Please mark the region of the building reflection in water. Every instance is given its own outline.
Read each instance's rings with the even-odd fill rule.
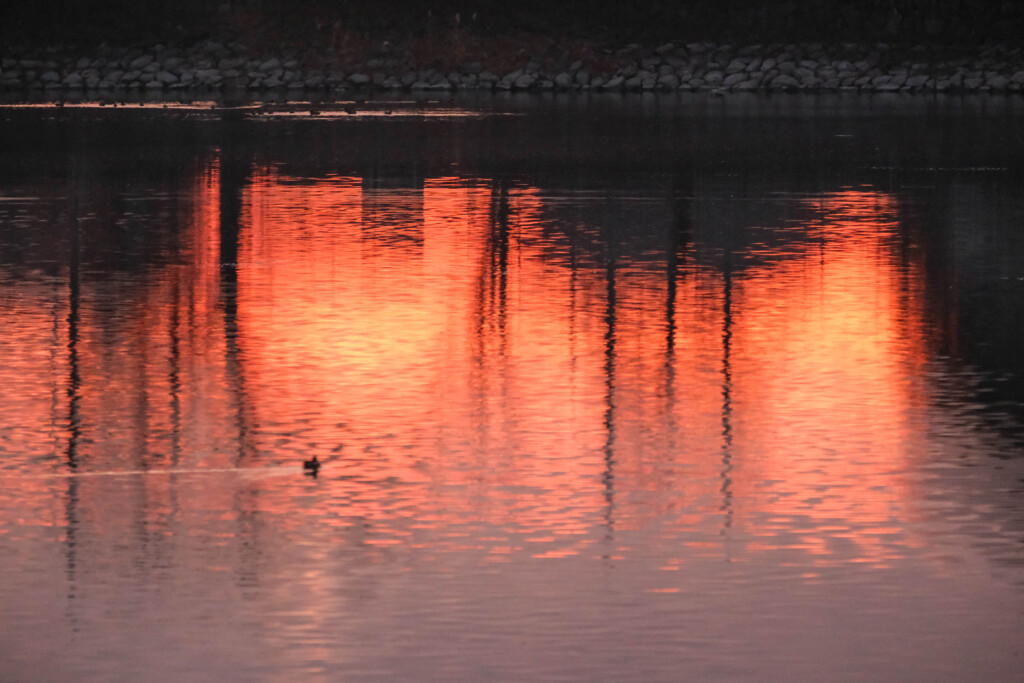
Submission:
[[[80,228],[72,221],[65,287],[46,279],[18,287],[25,304],[5,309],[7,359],[0,382],[18,387],[22,411],[3,406],[4,450],[55,473],[172,470],[165,476],[68,478],[66,529],[69,567],[84,524],[93,537],[132,537],[140,564],[152,565],[192,544],[181,532],[199,521],[242,544],[235,559],[192,548],[201,562],[233,564],[252,587],[267,514],[285,529],[306,479],[265,474],[313,455],[328,463],[318,483],[326,492],[313,514],[352,533],[362,547],[398,545],[477,553],[497,562],[510,555],[616,557],[618,530],[672,529],[653,544],[684,542],[671,562],[684,563],[688,553],[729,557],[757,552],[797,552],[812,564],[850,561],[884,565],[909,544],[899,521],[915,513],[905,474],[923,418],[926,346],[921,267],[901,246],[897,200],[869,186],[786,200],[787,220],[761,228],[717,219],[698,202],[699,184],[643,196],[544,191],[513,178],[413,177],[396,181],[352,176],[295,177],[221,153],[197,175],[188,193],[170,196],[183,220],[178,257],[122,279],[82,274]],[[243,486],[194,471],[248,470]],[[186,479],[202,496],[178,495]],[[64,353],[33,354],[28,349],[54,346]]]

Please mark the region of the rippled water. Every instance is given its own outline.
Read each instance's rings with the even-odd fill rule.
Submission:
[[[453,103],[369,103],[373,116],[227,116],[202,108],[11,108],[0,111],[0,553],[0,678],[7,680],[629,680],[1016,679],[1024,661],[1024,357],[1019,351],[1024,309],[1024,138],[1017,99],[703,97],[490,100]],[[324,463],[318,477],[304,475],[300,463],[314,455]]]

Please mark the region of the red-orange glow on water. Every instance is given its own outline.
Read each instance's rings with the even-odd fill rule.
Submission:
[[[925,357],[918,264],[897,263],[895,200],[866,189],[827,195],[808,203],[815,216],[804,251],[731,272],[703,264],[698,245],[684,245],[677,271],[660,261],[616,262],[607,267],[574,267],[553,255],[550,216],[536,187],[431,177],[381,188],[354,177],[294,178],[256,168],[241,193],[237,264],[220,264],[223,208],[220,167],[213,163],[191,190],[184,263],[165,266],[119,314],[114,340],[83,303],[71,340],[68,287],[49,284],[23,288],[27,300],[0,309],[1,385],[19,390],[0,393],[0,431],[5,451],[35,454],[60,473],[72,458],[80,470],[132,470],[156,467],[223,468],[295,464],[313,453],[327,463],[316,485],[329,493],[316,513],[343,525],[353,518],[376,521],[394,532],[379,545],[441,529],[453,530],[468,520],[500,528],[489,551],[557,558],[583,551],[597,528],[640,529],[658,517],[677,527],[745,531],[749,550],[785,549],[828,558],[831,548],[814,535],[825,526],[856,544],[862,560],[885,563],[893,519],[905,513],[908,424],[922,400],[919,371]],[[176,501],[176,506],[244,512],[248,499],[216,481],[204,486],[206,501]],[[245,480],[244,489],[264,491],[259,510],[284,513],[293,499],[275,495],[282,481],[270,477]],[[172,486],[167,478],[145,477],[154,521],[161,518]],[[81,300],[104,296],[103,282],[83,283]],[[788,547],[771,538],[775,528],[800,532]],[[289,491],[312,482],[295,474]],[[51,487],[52,480],[36,479],[25,486]]]

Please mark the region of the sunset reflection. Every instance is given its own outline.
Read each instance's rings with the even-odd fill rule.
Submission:
[[[735,253],[658,231],[621,247],[561,218],[581,197],[551,202],[540,189],[515,180],[453,177],[364,178],[355,176],[292,177],[273,167],[227,167],[217,158],[198,172],[188,193],[179,259],[120,282],[81,276],[76,290],[65,284],[75,273],[19,286],[19,300],[3,309],[4,386],[17,386],[20,409],[2,404],[4,451],[19,454],[14,466],[43,465],[51,472],[203,471],[295,467],[295,477],[247,477],[240,489],[209,486],[206,494],[233,511],[233,535],[253,509],[284,516],[309,479],[298,476],[298,463],[313,454],[326,463],[318,483],[325,497],[315,513],[339,528],[370,524],[367,545],[470,549],[496,560],[521,552],[540,559],[578,555],[619,557],[615,535],[661,523],[686,540],[669,565],[697,556],[780,550],[818,559],[882,564],[892,559],[910,494],[905,479],[913,421],[920,419],[925,348],[920,266],[901,252],[896,199],[868,187],[801,199],[799,239],[772,250],[751,243]],[[188,513],[191,503],[176,498],[166,476],[137,481],[147,525]],[[88,510],[91,482],[75,498]]]

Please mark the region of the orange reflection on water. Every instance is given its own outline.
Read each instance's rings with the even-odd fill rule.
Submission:
[[[683,244],[670,259],[632,259],[613,251],[591,253],[565,236],[538,189],[518,183],[440,177],[380,185],[357,177],[298,178],[268,168],[246,169],[241,184],[215,163],[194,181],[181,263],[163,265],[124,293],[103,282],[83,281],[76,307],[61,287],[27,288],[40,301],[0,312],[12,331],[2,342],[10,359],[0,379],[24,387],[25,420],[4,425],[4,449],[49,459],[52,469],[113,470],[293,466],[313,453],[326,462],[315,515],[347,529],[356,518],[377,528],[368,546],[437,547],[439,533],[450,548],[555,558],[578,553],[619,531],[644,531],[657,521],[673,531],[650,542],[705,555],[735,552],[737,538],[748,551],[767,549],[879,564],[892,557],[912,493],[903,482],[919,407],[925,350],[920,265],[900,260],[895,199],[869,190],[836,193],[816,199],[801,249],[738,268],[707,265],[703,244]],[[204,486],[203,502],[173,501],[174,484],[166,478],[139,479],[152,519],[217,508],[237,522],[256,510],[278,514],[283,529],[300,523],[290,516],[309,479],[273,477]],[[115,316],[85,304],[105,297],[119,302]],[[221,263],[227,253],[236,234],[238,263]],[[640,252],[664,254],[665,244],[648,244]]]
[[[819,242],[800,259],[783,260],[738,281],[734,295],[731,363],[735,421],[733,432],[736,468],[733,484],[737,521],[750,514],[770,520],[765,536],[772,536],[771,526],[797,532],[798,542],[809,553],[828,556],[839,539],[856,544],[861,561],[882,562],[896,554],[896,537],[901,547],[918,542],[904,537],[894,520],[907,518],[909,491],[905,481],[919,431],[918,414],[923,402],[921,382],[926,353],[919,264],[901,264],[895,199],[873,191],[849,191],[826,195],[817,203]],[[764,509],[747,509],[751,500],[764,501]]]

